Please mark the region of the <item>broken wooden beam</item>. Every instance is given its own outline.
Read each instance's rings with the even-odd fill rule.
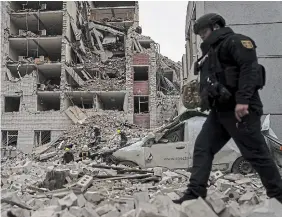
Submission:
[[[99,33],[94,27],[93,31],[97,42],[100,49],[100,50],[104,52],[104,49],[101,41],[99,35]]]
[[[132,175],[128,176],[116,177],[111,178],[99,179],[94,180],[94,182],[97,181],[102,181],[115,180],[130,179],[136,179],[147,178],[152,176],[152,174],[140,174],[136,175]]]
[[[136,50],[136,51],[140,53],[141,51],[138,45],[137,44],[136,40],[134,38],[133,40],[134,46]]]
[[[1,201],[1,203],[6,203],[11,205],[14,206],[14,205],[24,209],[31,210],[32,210],[32,208],[24,204],[20,203],[19,203],[15,201],[9,200],[11,199],[2,198]]]
[[[142,170],[140,169],[127,168],[112,166],[101,165],[95,164],[91,164],[92,167],[95,168],[111,169],[112,169],[124,172],[128,172],[143,173],[153,173],[153,171]]]
[[[114,29],[110,27],[98,24],[92,22],[89,24],[89,28],[93,29],[94,28],[98,29],[99,30],[105,31],[114,34],[112,35],[124,36],[124,33]]]

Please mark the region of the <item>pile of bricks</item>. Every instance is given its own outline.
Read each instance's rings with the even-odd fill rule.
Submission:
[[[274,199],[266,199],[265,193],[262,189],[260,181],[254,174],[245,177],[237,174],[229,174],[225,175],[218,171],[211,174],[207,197],[184,202],[180,205],[175,204],[171,201],[179,198],[185,190],[191,174],[183,170],[170,171],[159,167],[143,170],[117,166],[109,166],[86,161],[64,165],[59,164],[58,161],[50,162],[39,162],[29,161],[22,165],[6,165],[4,172],[9,175],[1,189],[2,209],[2,216],[31,217],[71,217],[75,216],[84,217],[153,217],[169,217],[173,216],[186,217],[239,217],[243,216],[250,217],[262,216],[273,217],[280,217],[282,205]],[[46,175],[51,173],[64,174],[65,182],[60,189],[51,190],[40,185]],[[32,181],[26,176],[38,174]]]

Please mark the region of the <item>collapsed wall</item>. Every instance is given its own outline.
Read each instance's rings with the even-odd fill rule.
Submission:
[[[1,76],[2,108],[4,112],[2,116],[5,138],[14,138],[4,140],[4,146],[12,146],[17,147],[26,152],[31,152],[33,147],[44,145],[53,141],[74,122],[70,115],[71,107],[76,107],[97,112],[110,111],[124,112],[128,122],[143,128],[155,128],[162,124],[169,116],[175,112],[167,108],[166,104],[174,103],[178,100],[168,100],[179,96],[179,79],[181,68],[178,64],[159,54],[159,45],[153,41],[150,37],[142,35],[142,30],[138,22],[138,2],[125,3],[73,2],[7,2],[2,8],[4,21],[3,26],[5,30],[1,36],[5,57],[3,57],[5,67]],[[161,108],[163,104],[166,108]]]

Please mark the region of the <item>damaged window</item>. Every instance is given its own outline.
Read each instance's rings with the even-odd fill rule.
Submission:
[[[49,11],[62,10],[63,8],[63,1],[11,1],[11,9],[14,11],[18,12],[33,11],[42,10],[40,11],[51,10]]]
[[[37,73],[37,86],[38,90],[43,91],[53,91],[58,90],[60,89],[61,75],[61,69],[60,65],[51,65],[53,66],[43,67],[42,65],[42,68],[38,68]]]
[[[157,90],[162,92],[166,95],[175,95],[179,94],[180,88],[177,82],[173,82],[173,72],[169,71],[165,72],[163,70],[159,70],[157,73],[157,80],[156,78],[157,84]]]
[[[134,81],[148,81],[148,75],[149,67],[147,66],[142,67],[138,66],[134,67],[133,66],[134,72]]]
[[[6,130],[2,131],[2,146],[10,146],[17,147],[18,133],[18,131],[4,131]]]
[[[150,41],[148,40],[149,41],[144,41],[140,40],[139,42],[142,47],[146,49],[149,49],[150,48],[150,44],[154,41]]]
[[[41,146],[51,142],[51,131],[35,131],[34,134],[34,143],[35,147]]]
[[[20,99],[22,99],[18,96],[6,96],[5,99],[5,112],[19,112],[20,106]]]
[[[99,109],[108,110],[114,110],[123,111],[124,109],[123,110],[124,105],[125,93],[122,93],[116,92],[114,93],[104,93],[98,94],[98,107]]]
[[[9,43],[9,56],[12,62],[30,63],[34,63],[39,65],[45,63],[60,62],[61,58],[61,45],[62,47],[61,37],[54,37],[44,38],[41,37],[37,38],[10,38]]]
[[[95,94],[91,93],[66,93],[67,100],[66,103],[67,103],[66,106],[68,107],[72,106],[76,106],[80,108],[87,109],[97,108],[96,107],[96,98]]]
[[[8,79],[6,80],[11,80],[13,78],[21,79],[23,77],[32,73],[34,69],[34,67],[29,65],[23,65],[20,63],[17,65],[7,66],[7,77]]]
[[[41,92],[43,93],[38,93],[37,100],[37,111],[49,111],[53,110],[56,111],[60,110],[60,95],[59,93],[55,94],[48,92]]]
[[[149,97],[145,96],[134,96],[134,113],[148,113],[149,111]]]

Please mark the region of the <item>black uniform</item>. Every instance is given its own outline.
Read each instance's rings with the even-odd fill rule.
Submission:
[[[122,130],[120,133],[120,147],[125,147],[127,143],[128,139],[126,135]]]
[[[208,70],[208,72],[200,71],[204,74],[212,73],[210,67],[216,67],[213,72],[219,82],[232,94],[227,101],[221,101],[217,98],[215,99],[209,96],[211,111],[200,132],[196,140],[194,149],[192,173],[186,194],[182,199],[184,200],[196,198],[200,196],[204,198],[207,192],[206,188],[211,169],[214,156],[228,141],[231,137],[235,141],[244,158],[250,162],[259,175],[266,189],[268,197],[274,197],[282,202],[282,181],[276,165],[272,159],[269,151],[261,131],[261,127],[262,103],[259,96],[257,83],[259,66],[257,60],[254,41],[247,36],[236,34],[229,28],[225,27],[218,30],[213,31],[206,41],[203,42],[201,46],[204,55],[208,53],[208,56],[202,65],[202,70]],[[249,104],[249,115],[243,117],[242,122],[238,122],[234,113],[236,104]]]

